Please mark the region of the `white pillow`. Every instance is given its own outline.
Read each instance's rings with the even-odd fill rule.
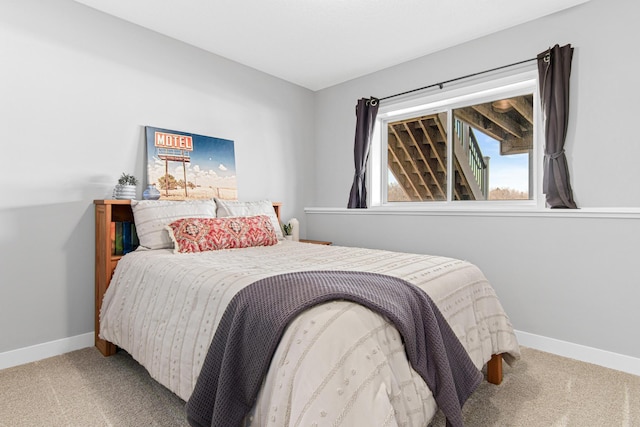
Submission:
[[[214,198],[217,208],[217,217],[229,217],[265,215],[269,216],[274,227],[276,235],[279,240],[283,240],[284,238],[280,224],[274,209],[273,204],[270,200],[265,200],[245,202],[234,200],[223,200],[216,198]]]
[[[165,227],[177,219],[189,217],[192,218],[215,218],[216,214],[216,204],[212,199],[206,200],[188,200],[184,201],[148,200],[132,200],[131,204],[137,233],[140,245],[150,249],[174,248],[174,244]]]

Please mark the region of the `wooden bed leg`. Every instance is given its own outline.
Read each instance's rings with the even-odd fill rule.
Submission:
[[[497,385],[501,384],[503,378],[502,365],[503,360],[501,354],[494,354],[491,358],[487,364],[487,382]]]
[[[96,336],[95,343],[95,345],[101,353],[105,356],[110,356],[114,355],[117,351],[117,346],[105,340],[101,339]]]

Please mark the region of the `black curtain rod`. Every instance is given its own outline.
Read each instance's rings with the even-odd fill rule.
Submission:
[[[538,60],[535,58],[531,58],[526,60],[525,60],[506,65],[483,71],[471,74],[430,85],[415,89],[392,95],[380,98],[378,98],[378,101],[381,101],[396,97],[423,90],[435,87],[442,89],[444,84],[446,84],[465,79],[479,75],[492,72],[511,67],[525,63]]]

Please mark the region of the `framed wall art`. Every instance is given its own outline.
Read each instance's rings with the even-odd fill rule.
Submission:
[[[234,142],[226,139],[204,136],[191,133],[145,126],[147,158],[147,183],[156,187],[160,192],[160,200],[180,200],[217,198],[231,200],[237,199],[237,185],[235,161]]]

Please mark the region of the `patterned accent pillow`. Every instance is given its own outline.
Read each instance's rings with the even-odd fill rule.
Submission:
[[[175,221],[166,227],[175,245],[174,253],[192,253],[224,249],[243,248],[257,246],[270,246],[279,243],[271,219],[265,215],[258,216],[213,218],[183,218]]]

